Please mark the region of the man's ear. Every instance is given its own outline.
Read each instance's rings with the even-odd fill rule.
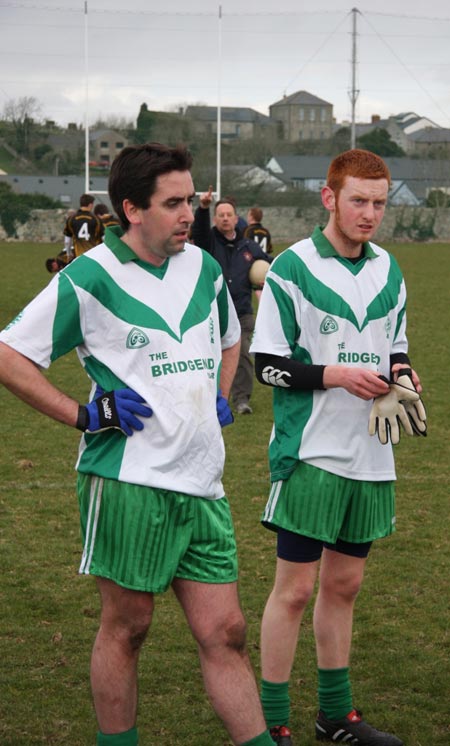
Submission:
[[[130,224],[140,224],[141,220],[141,209],[135,206],[128,198],[124,199],[122,204],[123,210]]]
[[[325,185],[321,190],[321,198],[323,206],[330,212],[334,212],[336,205],[336,200],[335,193],[331,190],[329,186]]]

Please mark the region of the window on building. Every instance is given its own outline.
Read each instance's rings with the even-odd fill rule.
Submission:
[[[117,150],[118,149],[122,149],[124,147],[124,143],[122,142],[116,142],[115,146]]]
[[[325,122],[326,120],[326,111],[325,107],[322,107],[320,113],[320,120],[321,122]]]
[[[108,144],[109,145],[107,141],[101,141],[100,143],[100,147],[103,148],[108,148]]]
[[[316,118],[316,110],[313,108],[311,108],[309,112],[309,118],[310,122],[314,122]]]
[[[303,107],[300,107],[299,110],[299,120],[303,122],[305,118],[305,111]]]

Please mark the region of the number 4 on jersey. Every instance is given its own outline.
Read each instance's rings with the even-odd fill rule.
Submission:
[[[77,235],[78,238],[83,239],[89,241],[90,239],[89,227],[87,222],[84,222],[80,228]]]

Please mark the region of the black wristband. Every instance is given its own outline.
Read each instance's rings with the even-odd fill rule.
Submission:
[[[89,414],[87,408],[83,405],[79,405],[78,415],[77,417],[76,428],[84,432],[86,431],[89,425]]]

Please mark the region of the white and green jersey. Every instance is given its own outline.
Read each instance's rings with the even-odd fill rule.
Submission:
[[[254,336],[250,351],[288,357],[306,364],[358,366],[378,371],[390,379],[390,354],[407,352],[405,304],[406,294],[403,278],[396,260],[383,249],[373,244],[364,244],[364,255],[356,264],[339,256],[320,229],[316,227],[311,238],[298,242],[278,256],[270,266],[259,306]],[[377,437],[368,436],[368,422],[372,401],[364,401],[341,388],[307,391],[273,387],[274,422],[269,449],[271,476],[273,481],[286,480],[299,460],[344,477],[361,480],[378,481],[396,479],[391,445],[381,445]]]
[[[19,315],[0,335],[0,339],[42,367],[47,368],[51,362],[74,348],[92,381],[106,391],[127,386],[138,392],[153,409],[153,417],[144,420],[144,429],[127,438],[118,430],[83,435],[76,467],[80,472],[215,499],[224,496],[221,481],[224,462],[224,445],[216,411],[216,396],[219,383],[222,350],[239,342],[240,326],[219,265],[207,252],[187,243],[183,252],[167,260],[158,268],[140,260],[120,238],[121,229],[109,229],[104,242],[69,264]]]

